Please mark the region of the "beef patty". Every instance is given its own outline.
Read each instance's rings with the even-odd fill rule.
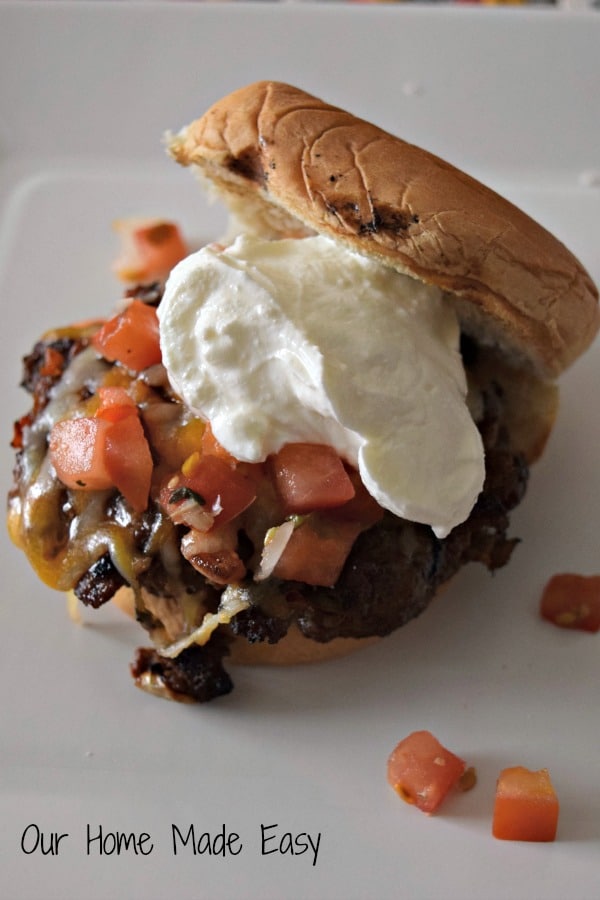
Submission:
[[[271,577],[257,584],[252,578],[252,561],[258,551],[253,542],[252,517],[266,515],[259,501],[237,523],[238,553],[248,566],[247,578],[224,589],[194,567],[179,551],[182,529],[171,521],[155,497],[142,514],[133,513],[118,492],[70,492],[58,480],[48,459],[48,435],[54,421],[77,412],[106,378],[112,364],[98,358],[90,347],[87,329],[67,329],[47,335],[24,361],[23,387],[34,397],[31,410],[16,423],[13,444],[17,452],[13,487],[9,499],[25,522],[21,543],[39,574],[54,588],[73,591],[83,604],[96,608],[111,600],[121,587],[131,585],[136,591],[136,616],[159,648],[173,641],[174,636],[198,626],[207,613],[216,613],[226,590],[229,604],[238,611],[202,645],[192,643],[170,658],[156,649],[140,649],[131,667],[136,682],[174,698],[206,701],[230,691],[233,684],[223,665],[232,636],[254,642],[278,643],[293,624],[309,641],[326,642],[338,637],[357,638],[387,635],[423,611],[440,586],[468,562],[478,561],[493,569],[506,564],[517,540],[507,537],[509,511],[519,503],[525,491],[528,474],[526,462],[513,448],[503,422],[503,391],[493,380],[476,388],[477,421],[486,452],[486,481],[470,517],[441,540],[429,528],[385,513],[380,521],[358,536],[335,586],[325,588]],[[156,466],[163,464],[170,433],[184,421],[186,412],[170,389],[161,366],[143,374],[145,394],[139,410]],[[484,351],[464,337],[461,348],[467,373]],[[160,293],[149,291],[148,302],[159,303]]]

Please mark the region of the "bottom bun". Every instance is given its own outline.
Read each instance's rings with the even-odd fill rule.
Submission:
[[[325,643],[307,639],[297,627],[293,624],[284,638],[275,644],[270,644],[266,642],[252,643],[240,638],[234,638],[230,648],[229,660],[235,665],[280,666],[303,665],[337,659],[369,646],[381,640],[378,636],[361,638],[336,638]]]
[[[244,638],[231,635],[230,652],[227,658],[233,665],[250,666],[280,666],[303,665],[337,659],[369,646],[381,640],[378,636],[359,638],[337,638],[327,642],[319,642],[306,638],[296,625],[292,625],[285,636],[275,644],[264,642],[251,643]],[[113,597],[112,602],[129,617],[135,618],[134,591],[128,587],[121,587]],[[144,596],[151,596],[143,591]]]

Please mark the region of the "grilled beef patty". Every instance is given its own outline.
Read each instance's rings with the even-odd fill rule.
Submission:
[[[227,585],[228,599],[235,604],[237,594],[243,601],[241,610],[203,646],[192,644],[170,659],[154,649],[138,650],[131,672],[138,683],[172,697],[203,702],[231,691],[232,682],[223,665],[231,635],[255,642],[278,643],[293,624],[311,641],[326,642],[339,637],[358,638],[387,635],[424,611],[439,586],[470,561],[479,561],[492,570],[507,563],[516,541],[507,537],[508,513],[524,496],[528,474],[526,461],[511,448],[510,439],[502,425],[502,390],[492,382],[478,388],[479,427],[485,447],[487,475],[484,488],[469,518],[443,539],[437,539],[429,527],[400,519],[389,513],[357,538],[335,587],[327,588],[270,578],[257,584],[251,576],[252,559],[259,550],[251,541],[253,508],[239,520],[237,551],[249,566],[249,575],[238,585]],[[48,435],[54,420],[76,412],[92,395],[112,365],[94,355],[87,331],[69,329],[47,336],[24,361],[23,387],[33,396],[32,409],[16,424],[13,442],[17,455],[10,503],[16,504],[24,521],[24,548],[47,582],[62,590],[72,590],[83,604],[96,608],[111,600],[120,587],[131,585],[136,591],[136,616],[159,647],[171,642],[178,631],[191,631],[219,607],[224,587],[213,584],[178,552],[183,529],[173,524],[155,498],[141,515],[132,512],[118,492],[72,492],[59,483],[48,460]],[[139,409],[156,465],[160,465],[167,433],[185,419],[186,412],[171,391],[160,366],[145,376],[145,395]],[[468,372],[481,352],[471,340],[462,340],[463,361]],[[61,575],[50,576],[53,558]],[[148,293],[149,302],[158,303],[156,291]]]

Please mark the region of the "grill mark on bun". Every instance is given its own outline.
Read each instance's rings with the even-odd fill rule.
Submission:
[[[517,365],[525,363],[550,380],[562,372],[589,346],[600,325],[597,290],[586,270],[561,242],[514,205],[442,159],[340,109],[291,86],[275,82],[257,82],[228,95],[180,133],[168,144],[171,155],[183,165],[193,165],[211,180],[224,199],[246,200],[271,235],[314,232],[323,234],[404,273],[423,280],[463,299],[458,305],[463,326],[509,353]]]
[[[238,157],[232,157],[226,164],[227,168],[234,174],[246,179],[259,185],[263,185],[268,180],[268,171],[264,169],[262,162],[259,156],[250,153],[246,153]]]

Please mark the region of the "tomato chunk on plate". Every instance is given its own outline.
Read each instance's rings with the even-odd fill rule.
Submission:
[[[555,841],[559,812],[559,804],[547,770],[531,771],[521,765],[502,770],[497,782],[492,831],[494,837],[504,840],[539,842]]]
[[[121,254],[114,264],[113,268],[117,277],[124,281],[136,283],[163,279],[178,262],[186,256],[188,251],[178,226],[174,223],[159,219],[149,219],[129,218],[115,221],[114,227],[121,237]]]
[[[600,631],[600,575],[586,576],[566,573],[554,575],[545,586],[540,603],[540,612],[543,618],[562,628],[582,630],[594,633]]]
[[[304,514],[312,511],[340,506],[354,497],[355,489],[342,461],[334,449],[328,446],[305,443],[292,443],[284,446],[272,459],[272,470],[276,487],[287,515]]]
[[[458,784],[466,769],[466,763],[442,745],[431,732],[424,730],[411,733],[397,745],[388,759],[387,776],[390,784],[403,800],[414,805],[425,813],[433,813],[438,809],[451,789]]]

